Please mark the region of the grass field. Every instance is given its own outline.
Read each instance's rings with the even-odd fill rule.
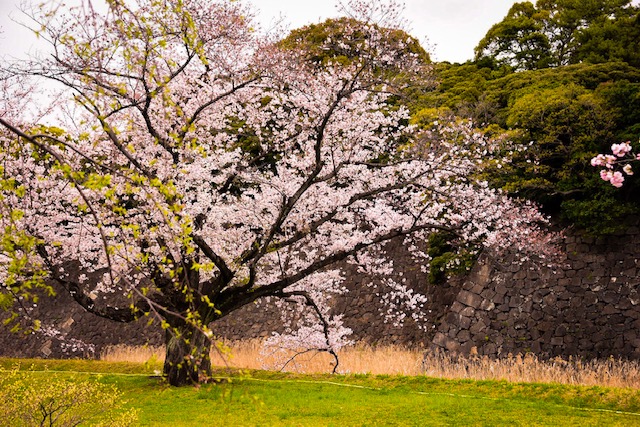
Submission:
[[[19,363],[21,369],[30,371],[33,377],[48,383],[54,378],[76,381],[92,380],[107,385],[115,385],[122,393],[125,408],[138,408],[138,426],[191,426],[214,425],[243,426],[436,426],[454,425],[467,426],[511,425],[534,426],[640,426],[640,389],[532,383],[514,383],[503,381],[448,380],[422,376],[354,374],[342,375],[280,373],[265,371],[217,370],[215,376],[219,382],[193,387],[171,388],[152,373],[161,367],[157,361],[145,364],[138,363],[72,360],[58,361],[0,359],[0,365],[6,370]]]

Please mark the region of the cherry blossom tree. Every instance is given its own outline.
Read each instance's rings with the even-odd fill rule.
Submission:
[[[102,15],[89,6],[33,14],[38,32],[50,44],[50,55],[11,65],[2,76],[0,210],[1,231],[0,266],[3,299],[25,305],[37,303],[37,287],[50,291],[53,284],[67,291],[87,312],[123,323],[147,316],[158,321],[166,331],[165,375],[172,386],[196,382],[210,371],[209,352],[217,320],[263,297],[279,300],[285,310],[302,312],[300,328],[281,339],[332,353],[347,341],[349,331],[330,310],[331,297],[344,291],[338,262],[350,262],[383,278],[387,291],[380,300],[392,315],[407,306],[418,319],[423,297],[412,293],[394,274],[382,246],[392,239],[402,239],[421,265],[428,266],[423,241],[433,231],[446,230],[464,241],[495,250],[514,247],[522,253],[544,255],[550,237],[537,226],[545,220],[533,206],[509,198],[473,177],[499,145],[463,122],[435,126],[423,134],[407,124],[409,116],[398,95],[406,84],[430,85],[433,81],[430,66],[398,40],[387,44],[384,29],[394,27],[399,13],[393,3],[351,2],[347,11],[352,14],[343,34],[351,51],[358,45],[359,57],[346,62],[329,60],[320,67],[305,60],[305,53],[254,30],[250,8],[237,1],[183,0],[106,0],[109,9]],[[64,88],[43,115],[31,113],[28,94],[35,78],[51,80]]]

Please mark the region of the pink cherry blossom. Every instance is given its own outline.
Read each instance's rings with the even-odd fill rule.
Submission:
[[[620,188],[618,187],[622,187],[624,180],[624,175],[619,171],[614,171],[609,179],[609,182],[614,186]]]
[[[632,150],[629,141],[618,144],[614,144],[610,147],[614,155],[618,157],[623,157]]]
[[[600,177],[605,181],[609,182],[614,186],[618,188],[622,187],[625,179],[624,175],[630,176],[634,175],[632,166],[630,162],[640,159],[640,154],[633,154],[631,143],[627,141],[619,144],[613,144],[611,148],[614,155],[606,154],[599,154],[591,159],[591,165],[595,167],[599,166],[607,168],[600,171]]]

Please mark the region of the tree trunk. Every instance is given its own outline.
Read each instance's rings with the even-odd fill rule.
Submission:
[[[179,326],[168,328],[165,333],[166,355],[164,364],[163,373],[171,386],[180,386],[199,383],[203,379],[211,375],[211,363],[210,358],[211,340],[198,329],[192,325],[184,324]]]

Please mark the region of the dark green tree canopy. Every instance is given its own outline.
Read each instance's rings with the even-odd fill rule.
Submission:
[[[640,131],[640,69],[624,63],[578,64],[560,67],[510,73],[508,68],[481,63],[454,64],[436,64],[441,83],[437,89],[424,95],[419,102],[423,107],[414,117],[414,123],[426,126],[443,115],[470,118],[485,130],[497,133],[507,132],[511,140],[527,147],[527,151],[515,151],[511,154],[512,162],[486,176],[494,185],[520,197],[534,200],[543,205],[548,212],[595,234],[613,232],[627,214],[640,212],[640,199],[636,176],[632,177],[621,191],[600,180],[589,164],[590,159],[599,152],[608,150],[612,143],[629,140],[637,141]]]
[[[376,24],[366,23],[347,17],[329,19],[319,24],[312,24],[292,31],[281,43],[283,47],[291,49],[298,49],[302,51],[306,60],[320,67],[329,63],[348,64],[368,58],[378,57],[378,63],[383,68],[387,65],[387,71],[400,71],[388,68],[403,56],[419,58],[425,65],[431,63],[429,55],[415,38],[400,29],[386,28],[379,28]],[[385,59],[380,57],[382,52],[380,47],[395,47],[398,57]],[[372,32],[367,30],[364,26],[372,26],[379,30],[382,40],[370,40]]]
[[[502,65],[508,65],[517,70],[528,70],[586,62],[595,63],[613,61],[624,61],[635,65],[640,64],[639,41],[640,37],[639,8],[631,4],[631,0],[538,0],[535,5],[530,2],[515,3],[502,21],[494,25],[476,47],[476,60],[489,57]]]
[[[528,70],[547,67],[551,61],[550,53],[551,47],[548,39],[543,30],[543,17],[531,2],[515,3],[510,9],[506,17],[499,23],[492,27],[476,48],[476,55],[478,59],[487,56],[493,58],[502,64],[511,66],[518,70]]]

